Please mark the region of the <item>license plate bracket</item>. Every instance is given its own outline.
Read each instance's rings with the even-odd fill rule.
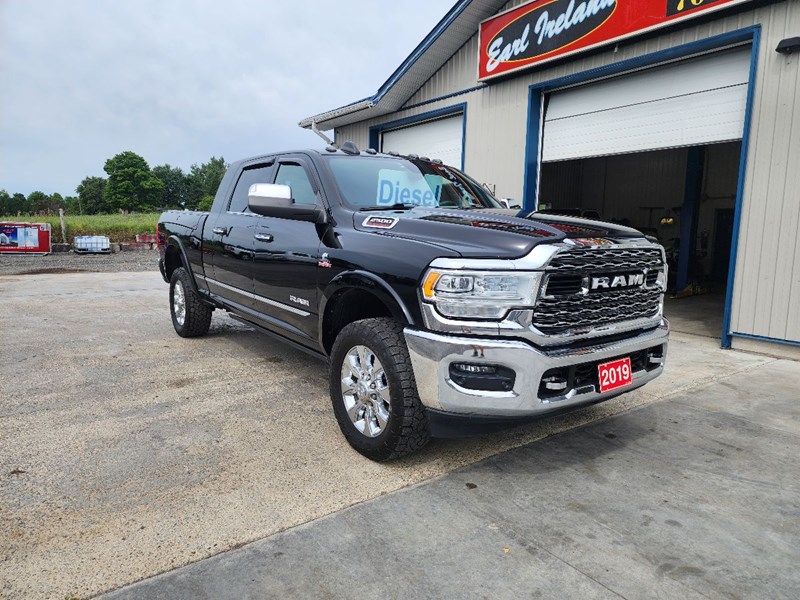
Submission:
[[[630,357],[624,357],[598,365],[598,376],[600,392],[603,393],[631,385],[633,382],[633,376]]]

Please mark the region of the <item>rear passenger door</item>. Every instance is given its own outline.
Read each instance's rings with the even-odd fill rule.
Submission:
[[[316,274],[320,242],[317,226],[313,223],[273,217],[260,216],[255,230],[254,279],[256,302],[262,306],[258,309],[269,315],[281,329],[280,333],[307,345],[317,346],[318,306]],[[324,206],[319,182],[308,160],[303,155],[280,157],[275,167],[274,183],[291,186],[293,203]]]
[[[253,258],[255,242],[254,237],[258,216],[248,209],[248,190],[253,183],[269,183],[274,175],[274,160],[269,162],[261,162],[245,167],[240,175],[229,200],[226,209],[209,218],[210,236],[206,246],[211,252],[209,259],[212,265],[211,274],[206,273],[209,290],[241,308],[253,310]]]

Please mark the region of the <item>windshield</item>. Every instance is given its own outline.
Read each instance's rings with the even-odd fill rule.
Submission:
[[[457,169],[441,164],[436,164],[421,160],[381,157],[347,156],[332,156],[328,158],[331,170],[345,202],[349,207],[359,210],[372,210],[402,208],[412,208],[416,206],[466,209],[503,208],[483,187]]]

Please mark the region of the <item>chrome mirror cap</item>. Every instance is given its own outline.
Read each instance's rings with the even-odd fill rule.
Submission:
[[[257,183],[250,186],[248,193],[248,206],[252,212],[259,214],[263,214],[264,209],[279,207],[288,207],[293,204],[291,187],[287,185],[261,183]]]

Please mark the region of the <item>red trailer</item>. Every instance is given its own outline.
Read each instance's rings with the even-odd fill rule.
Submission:
[[[7,254],[47,254],[51,252],[51,228],[49,223],[0,222],[0,253]]]

